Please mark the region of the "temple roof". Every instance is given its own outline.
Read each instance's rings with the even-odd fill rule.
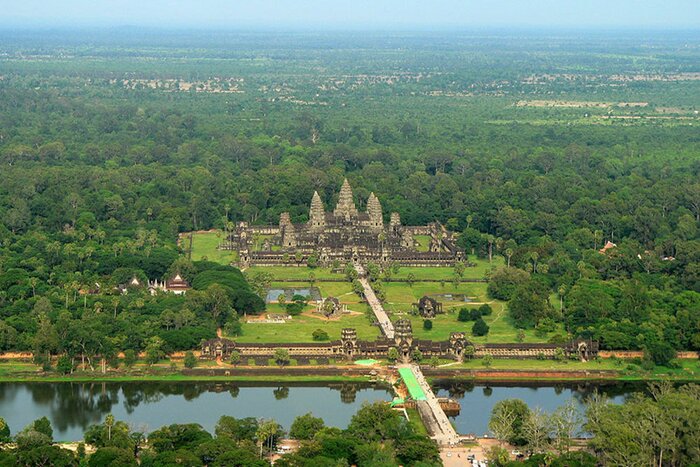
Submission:
[[[334,215],[348,218],[357,216],[358,212],[354,203],[352,190],[346,177],[340,191],[338,202],[334,211]]]

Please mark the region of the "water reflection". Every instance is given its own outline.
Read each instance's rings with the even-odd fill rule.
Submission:
[[[637,383],[597,383],[587,382],[567,384],[558,383],[549,385],[520,383],[516,387],[512,384],[503,384],[491,383],[487,386],[482,386],[480,391],[474,391],[473,383],[450,380],[436,381],[434,389],[438,397],[448,397],[458,400],[461,404],[461,412],[456,416],[450,417],[454,422],[458,432],[465,434],[473,434],[480,435],[488,433],[488,421],[493,407],[498,401],[513,398],[523,399],[531,408],[538,407],[548,412],[552,412],[558,407],[563,405],[569,400],[573,400],[580,411],[583,412],[586,400],[596,391],[606,396],[615,402],[620,403],[631,393],[645,390],[645,385]]]
[[[0,383],[0,414],[9,424],[14,434],[32,421],[46,415],[52,422],[56,440],[79,440],[87,426],[101,422],[106,414],[113,413],[118,420],[123,420],[135,426],[147,426],[154,429],[166,424],[196,422],[211,430],[221,415],[245,416],[275,418],[288,429],[294,417],[309,412],[322,417],[331,425],[345,427],[363,401],[390,400],[391,394],[386,388],[362,383],[342,383],[322,385],[284,384],[251,384],[220,382],[131,382],[127,383]]]

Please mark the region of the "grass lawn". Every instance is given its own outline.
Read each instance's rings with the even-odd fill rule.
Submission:
[[[216,232],[198,233],[194,235],[192,256],[192,260],[196,261],[204,259],[222,264],[227,265],[238,260],[237,252],[226,250],[219,250],[218,247],[222,239],[222,233],[218,231]],[[183,247],[187,248],[189,244],[189,239],[183,236]]]
[[[258,272],[265,272],[271,274],[274,279],[281,280],[293,280],[306,281],[308,286],[309,273],[313,273],[316,280],[333,279],[345,279],[345,275],[341,273],[332,273],[330,268],[309,268],[306,266],[297,267],[273,266],[268,267],[264,266],[253,266],[246,269],[246,273],[251,274]]]
[[[296,316],[290,321],[282,324],[262,323],[242,323],[242,335],[232,338],[238,342],[261,343],[279,342],[280,343],[313,342],[312,336],[313,330],[322,329],[328,333],[331,340],[340,339],[342,328],[356,328],[359,339],[375,341],[380,334],[379,328],[371,325],[365,314],[343,315],[339,320],[328,320],[321,318],[302,316]],[[280,312],[279,305],[268,305],[268,312]],[[365,311],[366,305],[358,306],[358,311]]]
[[[473,321],[463,322],[457,321],[458,308],[453,311],[442,314],[433,319],[433,328],[428,331],[423,328],[423,318],[411,315],[404,315],[412,321],[414,336],[420,339],[443,340],[448,339],[451,332],[465,332],[469,340],[478,343],[512,343],[517,342],[518,329],[513,325],[508,316],[504,303],[496,301],[489,304],[493,309],[493,314],[483,318],[489,326],[489,332],[487,336],[474,337],[471,333]],[[525,331],[524,343],[539,343],[546,342],[555,332],[542,337],[537,336],[532,328]],[[468,309],[477,305],[468,305]],[[563,334],[563,329],[558,330]]]
[[[453,267],[415,267],[401,266],[398,273],[392,275],[392,278],[406,279],[411,272],[417,280],[443,280],[451,282],[455,276],[455,271]],[[494,256],[491,263],[487,260],[479,259],[474,256],[470,255],[468,260],[476,266],[466,267],[462,279],[484,279],[486,275],[491,269],[504,265],[504,259],[500,256]]]
[[[419,245],[415,248],[420,252],[428,252],[429,250],[431,237],[428,235],[414,235],[414,241]]]
[[[558,362],[553,360],[515,359],[493,359],[489,369],[518,370],[580,371],[585,370],[611,370],[618,371],[621,375],[621,379],[637,380],[642,379],[657,379],[670,378],[682,380],[698,380],[700,376],[700,364],[697,360],[687,359],[681,359],[677,360],[680,367],[672,369],[666,367],[658,366],[651,371],[646,371],[628,361],[608,358],[583,362],[572,360]],[[450,365],[446,368],[452,369],[486,369],[482,359],[477,358],[463,363]]]
[[[438,294],[463,294],[471,298],[474,303],[490,302],[493,301],[486,296],[486,283],[460,283],[456,288],[451,282],[445,283],[443,287],[437,283],[415,283],[411,285],[404,283],[389,282],[382,284],[386,294],[386,304],[385,308],[390,311],[409,311],[412,303],[416,303],[419,299],[425,295]],[[442,303],[445,310],[465,306],[465,302],[448,302],[438,299]]]

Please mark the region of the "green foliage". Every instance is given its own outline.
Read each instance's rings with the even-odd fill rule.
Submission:
[[[521,270],[517,268],[502,267],[493,272],[490,277],[487,289],[489,295],[494,298],[502,300],[510,300],[518,287],[527,282],[529,275],[526,271]]]
[[[428,331],[432,329],[433,327],[433,323],[431,319],[424,319],[423,322],[423,329],[427,330]]]
[[[1,416],[0,418],[0,444],[9,442],[11,438],[11,432],[9,426],[6,422]]]
[[[518,446],[526,445],[527,441],[524,430],[524,425],[530,416],[530,410],[526,403],[519,399],[505,399],[497,402],[492,409],[491,416],[489,423],[489,428],[498,439],[507,441],[512,444]]]
[[[286,349],[277,349],[274,354],[274,358],[275,362],[276,363],[280,366],[288,365],[291,361],[289,353],[290,352]]]
[[[395,362],[399,359],[399,354],[398,350],[394,347],[390,347],[387,352],[387,359],[391,362]]]
[[[471,312],[469,308],[464,307],[459,309],[457,320],[461,322],[467,322],[471,320]]]
[[[57,371],[63,374],[68,374],[72,373],[73,369],[73,362],[70,356],[66,354],[60,356],[57,362],[56,367]]]
[[[483,319],[479,318],[480,319],[477,319],[472,327],[472,334],[475,336],[483,336],[487,335],[489,331],[489,327]]]
[[[315,417],[310,413],[295,417],[290,429],[289,436],[295,439],[304,440],[312,439],[325,425],[323,419]]]
[[[138,464],[131,451],[114,447],[102,447],[97,449],[94,453],[90,455],[88,462],[89,467],[115,466],[116,467],[136,467]]]
[[[238,419],[233,417],[224,415],[219,420],[215,428],[215,433],[218,438],[223,438],[234,441],[245,441],[243,440],[254,441],[259,424],[257,419],[250,417]]]
[[[312,333],[312,337],[314,341],[325,341],[329,340],[329,336],[327,332],[321,329],[317,329]]]
[[[136,362],[137,360],[137,355],[135,351],[131,349],[128,349],[124,351],[124,356],[123,361],[125,366],[128,368],[132,367]]]
[[[198,364],[197,359],[196,357],[192,351],[187,351],[184,358],[184,366],[189,369],[189,368],[193,368]]]

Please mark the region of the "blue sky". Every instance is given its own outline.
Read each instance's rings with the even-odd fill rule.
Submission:
[[[212,28],[244,28],[257,27],[345,29],[492,27],[615,28],[689,28],[696,29],[700,27],[700,0],[0,0],[0,26],[120,26],[131,25],[142,26]]]

